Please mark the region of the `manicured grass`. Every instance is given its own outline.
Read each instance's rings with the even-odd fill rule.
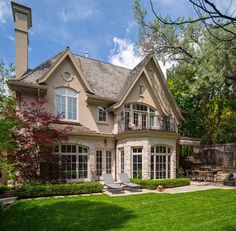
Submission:
[[[236,190],[210,190],[198,192],[170,195],[168,194],[148,194],[119,197],[110,197],[105,195],[95,196],[55,199],[50,199],[26,201],[18,201],[9,209],[0,213],[0,231],[6,231],[31,230],[35,231],[39,230],[50,231],[71,230],[82,231],[86,230],[90,231],[117,230],[135,230],[182,231],[214,231],[236,231]]]

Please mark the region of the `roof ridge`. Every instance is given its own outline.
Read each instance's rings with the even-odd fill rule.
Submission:
[[[102,63],[109,65],[111,65],[121,68],[131,71],[132,69],[120,66],[107,62],[100,60],[92,58],[91,58],[81,55],[73,53],[72,52],[73,55],[84,58],[84,59],[88,59],[94,61]]]

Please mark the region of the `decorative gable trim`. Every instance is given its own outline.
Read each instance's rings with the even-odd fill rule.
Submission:
[[[164,75],[155,57],[152,57],[156,67],[157,67],[158,70],[161,77],[160,78],[158,74],[157,77],[159,80],[167,98],[176,117],[179,122],[184,121],[185,121],[185,119],[182,114],[178,106],[177,105],[175,100],[171,92]]]
[[[46,74],[39,79],[38,83],[42,84],[43,83],[50,78],[52,74],[61,63],[68,57],[72,63],[80,77],[81,77],[84,84],[86,88],[86,91],[92,94],[93,94],[93,90],[90,87],[83,73],[78,66],[78,65],[74,57],[73,56],[69,47],[67,47],[65,51],[61,54],[61,56],[55,64],[48,70]]]

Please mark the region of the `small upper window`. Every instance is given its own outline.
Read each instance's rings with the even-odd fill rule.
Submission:
[[[99,121],[104,122],[106,121],[107,108],[105,107],[99,107]]]
[[[142,95],[144,90],[144,86],[140,85],[139,88],[139,94]]]

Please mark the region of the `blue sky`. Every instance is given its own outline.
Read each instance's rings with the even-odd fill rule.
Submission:
[[[133,67],[140,60],[140,56],[136,52],[137,48],[136,45],[138,38],[138,27],[134,19],[133,6],[133,0],[18,0],[17,2],[32,8],[33,26],[29,32],[29,68],[33,68],[58,52],[64,50],[68,45],[73,52],[84,56],[87,49],[89,52],[89,57],[124,66]],[[0,0],[0,59],[4,59],[9,63],[15,63],[15,58],[14,25],[9,0]],[[159,12],[164,16],[168,14],[174,18],[180,16],[188,16],[193,14],[192,6],[188,2],[188,0],[154,0],[158,5]],[[143,0],[143,3],[150,12],[150,6],[148,0]],[[150,13],[149,18],[153,17]]]

